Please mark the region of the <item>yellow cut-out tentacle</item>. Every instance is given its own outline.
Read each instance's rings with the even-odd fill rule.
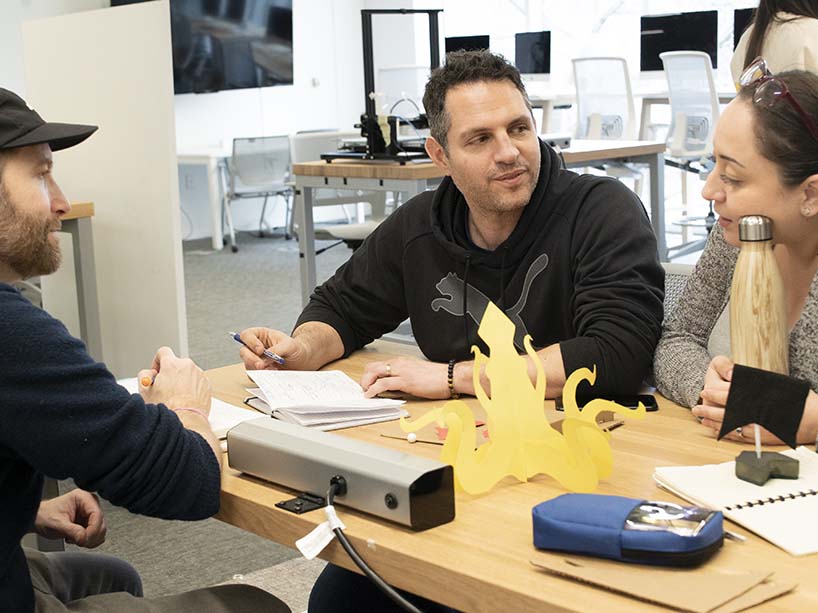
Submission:
[[[475,435],[475,423],[468,405],[461,401],[447,402],[444,418],[448,431],[440,458],[442,462],[454,465],[457,486],[472,494],[478,494],[486,492],[497,482],[509,474],[508,462],[503,460],[508,456],[506,450],[492,442],[487,442],[475,451],[474,447]]]
[[[531,340],[531,336],[527,334],[523,340],[524,347],[527,354],[533,361],[536,369],[536,385],[535,390],[538,398],[544,399],[547,382],[543,364],[537,353],[533,348]]]
[[[413,420],[407,420],[405,416],[400,418],[400,427],[405,432],[415,432],[432,423],[435,422],[440,426],[445,425],[442,418],[443,412],[446,408],[446,405],[443,406],[429,411],[423,415]]]
[[[643,418],[646,414],[646,408],[640,401],[636,408],[627,408],[613,401],[604,399],[593,399],[585,405],[581,412],[591,420],[596,421],[596,416],[605,411],[616,412],[624,417]]]
[[[581,381],[588,381],[592,387],[596,379],[596,365],[593,370],[586,368],[580,368],[571,373],[563,387],[562,393],[564,410],[566,418],[570,417],[575,418],[581,418],[581,412],[578,407],[576,399],[576,388]]]
[[[477,346],[473,346],[472,350],[474,357],[473,384],[476,396],[481,406],[486,407],[491,404],[491,400],[483,387],[481,383],[481,373],[484,365],[488,364],[489,358],[484,355]]]

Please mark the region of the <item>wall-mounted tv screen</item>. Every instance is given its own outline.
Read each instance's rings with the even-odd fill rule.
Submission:
[[[542,31],[540,32],[515,33],[515,67],[523,74],[550,74],[550,53],[551,31]]]
[[[489,49],[490,38],[489,35],[475,35],[471,36],[445,37],[445,52],[448,53],[459,50],[472,51],[484,49]]]
[[[663,67],[659,54],[668,51],[705,51],[711,58],[713,68],[717,68],[717,10],[706,11],[641,17],[641,40],[640,67],[641,71],[662,71]]]
[[[746,8],[744,9],[734,9],[734,16],[733,43],[733,49],[735,50],[742,35],[752,21],[755,8]]]
[[[170,0],[174,85],[175,94],[197,93],[278,85],[291,85],[293,81],[293,45],[292,0]]]

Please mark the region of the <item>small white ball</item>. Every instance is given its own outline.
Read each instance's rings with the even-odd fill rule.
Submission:
[[[407,441],[410,443],[414,443],[417,441],[417,437],[416,433],[412,432],[412,433],[407,434]]]

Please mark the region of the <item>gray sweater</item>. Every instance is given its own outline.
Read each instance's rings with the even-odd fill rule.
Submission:
[[[677,306],[663,324],[662,336],[656,350],[654,360],[654,372],[656,387],[661,394],[679,404],[690,407],[697,404],[708,365],[712,357],[707,350],[708,340],[715,324],[729,299],[733,273],[739,250],[725,242],[720,226],[715,226],[702,255],[687,283]],[[791,376],[807,381],[813,390],[818,390],[818,274],[812,282],[806,302],[800,317],[791,331],[789,355]]]

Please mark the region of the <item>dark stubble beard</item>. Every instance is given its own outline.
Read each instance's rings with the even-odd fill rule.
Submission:
[[[3,185],[0,185],[0,261],[10,267],[23,279],[35,276],[51,274],[57,270],[61,262],[60,246],[51,240],[50,231],[58,228],[60,224],[51,218],[39,219],[20,211],[11,200]]]

